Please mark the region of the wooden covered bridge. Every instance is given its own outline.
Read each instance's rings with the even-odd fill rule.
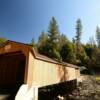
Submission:
[[[0,48],[0,87],[14,88],[14,93],[16,93],[21,85],[24,84],[28,84],[29,88],[30,87],[33,85],[37,85],[40,87],[50,86],[54,84],[56,85],[57,84],[62,83],[73,80],[77,80],[80,75],[80,69],[76,66],[68,63],[60,62],[55,61],[45,56],[38,54],[31,45],[26,44],[13,41],[8,40],[8,41],[1,45]]]

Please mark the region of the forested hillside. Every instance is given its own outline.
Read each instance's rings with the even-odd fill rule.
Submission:
[[[52,17],[52,19],[50,21],[49,26],[46,32],[44,31],[42,31],[40,35],[37,44],[34,40],[34,36],[33,38],[31,42],[31,43],[39,53],[47,56],[53,59],[60,61],[68,62],[74,64],[81,66],[79,67],[83,66],[87,67],[89,69],[93,69],[100,68],[100,30],[99,26],[96,27],[95,36],[96,37],[92,37],[92,35],[89,39],[89,42],[85,43],[87,44],[82,44],[81,41],[82,34],[85,34],[82,31],[83,28],[81,19],[77,19],[76,22],[76,26],[74,27],[76,31],[75,32],[75,38],[74,36],[72,40],[67,39],[69,38],[61,32],[60,32],[58,24],[55,18],[56,17]]]

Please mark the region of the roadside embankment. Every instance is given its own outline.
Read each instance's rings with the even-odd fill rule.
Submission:
[[[82,82],[78,84],[78,85],[77,89],[72,92],[72,94],[69,94],[69,97],[73,100],[100,100],[100,76],[95,76],[85,75],[81,75]]]

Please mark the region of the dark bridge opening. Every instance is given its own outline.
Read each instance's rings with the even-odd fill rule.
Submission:
[[[18,90],[22,83],[23,85],[24,81],[24,77],[25,65],[26,59],[25,55],[21,52],[16,52],[12,53],[9,53],[0,55],[0,94],[10,94],[10,95],[9,99],[6,100],[14,100],[14,97]]]

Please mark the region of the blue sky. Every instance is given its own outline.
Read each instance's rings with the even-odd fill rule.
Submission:
[[[60,32],[64,34],[71,40],[76,34],[75,33],[75,29],[76,21],[79,17],[82,21],[83,29],[82,38],[82,42],[85,43],[89,40],[89,37],[94,36],[95,36],[96,25],[100,26],[100,0],[0,0],[0,37],[4,37],[8,39],[26,43],[29,43],[33,37],[37,40],[39,35],[40,35],[41,31],[47,31],[49,23],[50,20],[52,16],[56,16],[55,17],[58,23]]]

